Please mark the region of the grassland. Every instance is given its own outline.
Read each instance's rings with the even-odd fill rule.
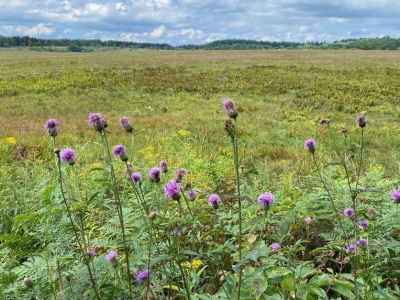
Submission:
[[[95,133],[87,128],[87,112],[101,112],[107,117],[112,144],[123,143],[130,147],[134,166],[145,170],[165,158],[172,167],[183,167],[190,170],[189,181],[201,191],[217,191],[223,195],[230,195],[234,190],[234,176],[228,139],[223,128],[225,116],[221,111],[221,99],[226,96],[236,100],[240,114],[239,123],[241,170],[248,189],[246,195],[253,197],[265,189],[277,192],[281,205],[274,211],[278,217],[289,215],[299,199],[310,198],[307,193],[315,193],[315,182],[311,177],[313,168],[303,148],[303,140],[314,135],[318,141],[319,152],[324,159],[326,168],[336,163],[340,130],[347,128],[351,137],[355,153],[359,148],[354,116],[363,111],[369,120],[366,138],[368,163],[362,169],[374,180],[380,180],[381,188],[398,181],[400,136],[400,51],[304,50],[258,51],[100,51],[89,53],[48,53],[14,49],[0,51],[0,193],[1,253],[10,260],[2,259],[0,271],[17,267],[31,255],[42,253],[44,243],[35,225],[51,223],[44,215],[51,208],[49,174],[54,166],[51,149],[44,125],[47,118],[56,118],[62,121],[58,142],[60,147],[72,146],[78,150],[81,171],[84,178],[97,170],[102,153]],[[120,129],[118,122],[122,115],[130,117],[135,128],[133,140]],[[101,209],[93,211],[90,221],[94,228],[100,227],[105,214]],[[94,179],[89,189],[102,189],[102,183]],[[343,179],[343,172],[331,169],[332,177]],[[13,273],[4,277],[3,284],[16,278]],[[321,119],[330,119],[329,127],[319,125]],[[120,165],[116,170],[123,175],[123,169]],[[399,283],[393,278],[392,287]],[[43,239],[52,240],[50,234]],[[250,217],[247,226],[253,224]]]
[[[143,145],[156,144],[162,137],[171,136],[181,129],[186,129],[192,132],[199,143],[195,148],[203,146],[214,147],[220,146],[223,134],[221,130],[220,99],[228,95],[237,101],[243,113],[243,129],[249,156],[261,159],[273,169],[297,170],[296,162],[302,162],[299,147],[305,137],[314,135],[319,119],[329,118],[337,128],[352,124],[356,113],[365,111],[371,122],[374,150],[388,155],[376,157],[378,163],[385,164],[389,172],[395,173],[398,167],[389,162],[397,160],[396,150],[400,143],[397,125],[399,115],[400,75],[400,52],[368,51],[220,51],[108,51],[85,54],[41,53],[10,50],[0,52],[0,94],[1,100],[0,123],[0,136],[15,136],[20,144],[35,151],[46,141],[43,131],[43,121],[52,116],[60,118],[65,124],[63,131],[68,135],[82,135],[87,126],[85,121],[88,111],[102,111],[116,124],[120,115],[126,115],[134,118],[135,125],[143,134]],[[202,153],[207,157],[208,151]]]

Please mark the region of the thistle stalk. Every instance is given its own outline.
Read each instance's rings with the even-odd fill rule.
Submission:
[[[112,162],[112,158],[110,149],[107,137],[105,130],[101,130],[100,133],[102,140],[104,146],[106,150],[106,161],[108,165],[110,171],[110,175],[112,183],[112,187],[118,216],[121,229],[125,259],[126,267],[126,277],[128,285],[130,298],[133,299],[133,295],[132,280],[129,263],[129,253],[126,236],[125,231],[125,225],[124,221],[122,208],[122,204],[118,190],[116,177],[114,169]]]
[[[79,234],[74,221],[71,210],[66,197],[64,187],[61,166],[60,150],[54,150],[57,157],[58,178],[62,197],[63,203],[66,209],[69,221],[73,229],[74,235],[77,242],[87,268],[92,287],[95,294],[96,300],[100,300],[101,298],[98,291],[96,282],[93,273],[91,269],[89,260],[86,253],[79,236]]]

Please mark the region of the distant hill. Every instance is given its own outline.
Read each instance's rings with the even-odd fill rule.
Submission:
[[[110,40],[110,41],[75,39],[41,39],[24,36],[25,37],[8,37],[0,36],[0,48],[15,47],[27,47],[38,50],[81,52],[94,50],[98,48],[120,48],[143,49],[159,49],[163,50],[184,49],[225,50],[240,50],[263,49],[305,49],[309,48],[316,49],[352,49],[375,50],[400,50],[400,39],[388,37],[350,39],[331,42],[306,42],[302,43],[298,42],[272,41],[263,41],[236,39],[219,40],[200,45],[191,45],[174,46],[163,43],[142,43]]]

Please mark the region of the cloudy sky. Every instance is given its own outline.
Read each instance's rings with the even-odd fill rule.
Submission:
[[[334,40],[346,38],[390,35],[396,37],[400,37],[400,0],[394,0],[0,0],[0,35],[10,36],[15,35],[26,35],[44,38],[82,38],[89,39],[96,38],[105,40],[112,39],[143,42],[166,42],[176,45],[190,43],[202,43],[224,38],[239,38],[263,40],[287,40],[291,41]]]

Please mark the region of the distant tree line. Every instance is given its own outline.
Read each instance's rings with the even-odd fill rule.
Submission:
[[[29,47],[33,49],[43,49],[50,50],[56,48],[64,48],[64,51],[77,52],[91,51],[97,48],[120,48],[143,49],[161,49],[165,50],[180,49],[228,50],[272,49],[305,49],[309,48],[318,49],[352,49],[375,50],[396,50],[400,49],[400,39],[388,37],[349,39],[332,42],[291,42],[263,41],[236,39],[219,40],[200,45],[192,45],[174,46],[164,43],[143,43],[109,40],[111,41],[74,39],[39,39],[26,36],[22,37],[17,36],[13,37],[6,37],[0,36],[0,47]]]

